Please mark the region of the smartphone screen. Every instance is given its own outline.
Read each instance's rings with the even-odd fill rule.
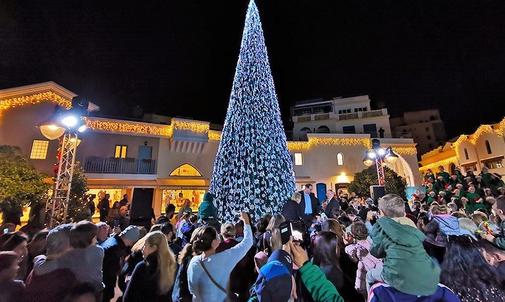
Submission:
[[[292,234],[291,227],[291,223],[287,222],[282,222],[279,227],[280,231],[282,245],[288,243]]]

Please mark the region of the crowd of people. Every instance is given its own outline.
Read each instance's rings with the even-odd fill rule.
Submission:
[[[457,169],[452,176],[442,169],[435,175],[430,171],[424,176],[425,190],[420,190],[408,201],[396,194],[388,194],[376,200],[351,193],[328,191],[323,202],[314,196],[312,185],[308,184],[285,203],[282,213],[267,214],[263,217],[252,217],[242,211],[234,222],[219,222],[212,194],[206,193],[197,213],[187,206],[176,213],[176,205],[168,204],[162,216],[138,223],[128,220],[129,203],[125,197],[121,204],[108,208],[102,199],[99,203],[101,222],[82,221],[26,233],[6,227],[0,238],[0,301],[87,301],[172,301],[176,302],[195,301],[308,301],[408,301],[505,301],[505,190],[500,178],[483,171],[478,177],[469,171],[464,177]],[[119,210],[111,216],[110,211],[115,208]]]

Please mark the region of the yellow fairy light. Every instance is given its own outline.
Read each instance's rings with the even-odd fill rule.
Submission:
[[[494,133],[494,132],[493,128],[489,125],[481,125],[475,132],[475,133],[470,136],[470,139],[469,139],[472,144],[475,145],[478,139],[481,135],[490,133]]]
[[[366,138],[342,138],[322,137],[309,137],[309,141],[310,145],[343,145],[347,146],[362,145],[367,148],[371,148],[371,143],[370,139]]]
[[[407,146],[403,147],[395,146],[397,147],[393,147],[393,151],[398,154],[403,155],[417,155],[417,150],[415,146]]]
[[[221,139],[221,132],[219,131],[213,130],[209,130],[208,135],[209,140],[218,141],[222,140]]]
[[[351,146],[362,145],[366,148],[371,148],[371,141],[367,138],[343,138],[321,137],[309,137],[308,141],[291,141],[287,142],[288,149],[291,151],[305,151],[313,147],[318,146]]]
[[[208,133],[209,129],[209,124],[204,122],[190,121],[177,120],[179,119],[172,121],[173,125],[173,129],[176,131],[189,131],[200,134],[204,134]]]
[[[458,161],[457,156],[453,156],[446,159],[441,160],[425,165],[419,168],[419,171],[423,172],[429,169],[433,169],[432,170],[437,168],[440,166],[445,166],[453,163],[456,165],[458,165]]]
[[[72,106],[71,100],[65,98],[51,91],[46,91],[48,92],[43,92],[30,95],[23,96],[4,99],[0,100],[0,112],[17,107],[27,105],[34,105],[46,101],[50,101],[55,103],[58,105],[67,109],[70,109]]]
[[[112,132],[149,135],[164,136],[170,137],[173,131],[171,126],[167,125],[154,124],[150,124],[139,122],[130,121],[108,120],[93,118],[85,118],[86,126],[90,129],[95,131]]]
[[[304,151],[308,150],[310,146],[309,143],[310,142],[294,141],[288,141],[287,144],[288,150],[293,152],[298,151]]]

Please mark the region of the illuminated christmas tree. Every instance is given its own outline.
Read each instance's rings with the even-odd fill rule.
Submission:
[[[239,210],[249,211],[256,219],[267,213],[279,213],[283,205],[291,196],[295,189],[294,177],[291,157],[288,151],[273,80],[269,64],[259,13],[254,1],[251,0],[248,7],[239,57],[221,140],[214,165],[214,170],[209,191],[214,194],[219,216],[223,221],[232,221]]]

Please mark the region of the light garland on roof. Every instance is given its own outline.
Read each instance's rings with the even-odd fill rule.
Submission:
[[[220,141],[221,139],[221,132],[219,131],[213,130],[209,130],[208,135],[209,140],[216,141]]]
[[[209,124],[204,122],[189,121],[173,120],[173,129],[176,131],[189,131],[200,134],[204,134],[208,133],[209,129]]]
[[[71,100],[65,98],[51,91],[39,93],[23,96],[4,99],[0,101],[0,112],[5,110],[10,109],[21,106],[28,105],[34,105],[46,101],[50,101],[55,103],[58,105],[67,109],[70,109],[72,106]]]
[[[398,147],[393,147],[393,151],[398,154],[403,155],[417,155],[417,151],[416,147],[412,146],[399,147],[397,146]]]
[[[308,141],[288,141],[287,144],[289,150],[293,152],[296,151],[306,151],[313,147],[318,146],[353,146],[362,145],[366,148],[371,148],[371,141],[366,138],[335,138],[327,137],[323,138],[319,137],[310,137]]]
[[[446,159],[428,164],[421,167],[419,169],[420,172],[423,172],[429,169],[434,169],[439,167],[440,166],[444,166],[453,163],[456,165],[458,165],[458,158],[457,156],[453,156]]]
[[[145,135],[168,136],[168,137],[172,136],[173,131],[171,126],[167,125],[163,125],[149,124],[137,122],[129,121],[120,121],[102,120],[89,118],[85,118],[86,126],[94,131],[113,132],[127,133],[141,135]]]

